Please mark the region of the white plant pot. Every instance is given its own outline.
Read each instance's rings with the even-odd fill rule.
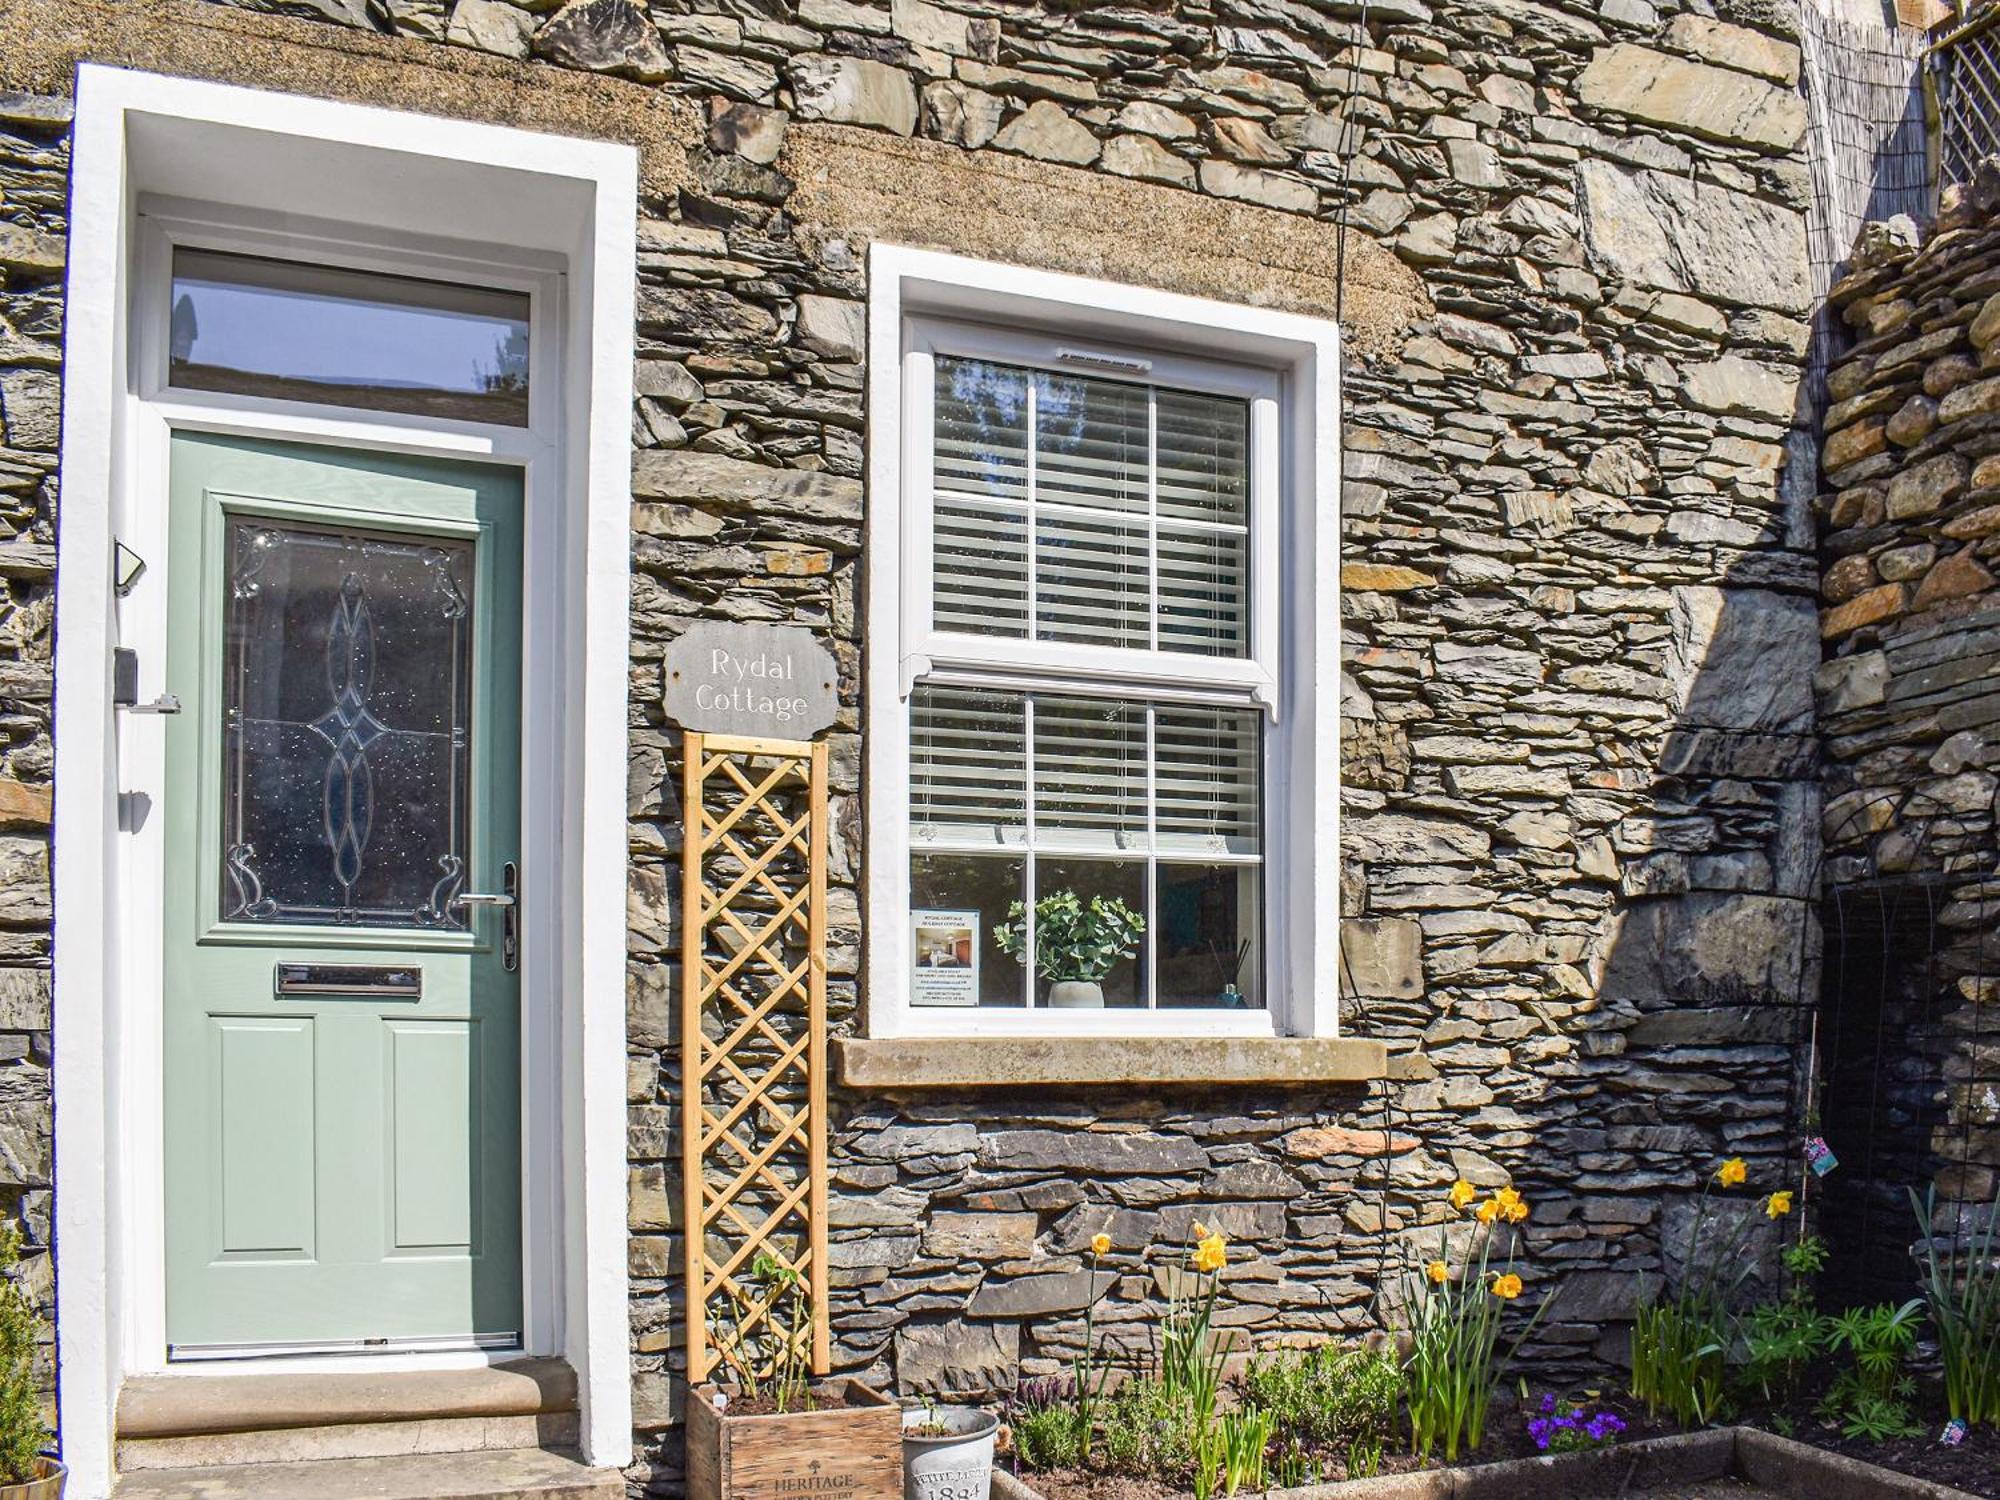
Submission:
[[[1104,1008],[1104,996],[1101,984],[1095,981],[1070,981],[1052,981],[1049,993],[1048,1003],[1050,1007],[1059,1009]]]
[[[903,1417],[904,1500],[989,1500],[994,1449],[999,1417],[978,1407],[908,1408]],[[945,1431],[939,1436],[915,1436],[910,1429],[934,1423]]]

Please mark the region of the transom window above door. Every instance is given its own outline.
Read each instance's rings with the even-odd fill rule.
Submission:
[[[1059,1026],[1157,1012],[1255,1014],[1267,1004],[1273,926],[1266,867],[1269,824],[1285,803],[1269,731],[1288,657],[1302,654],[1281,625],[1278,376],[1224,362],[919,318],[908,325],[904,397],[905,694],[898,727],[907,733],[907,951],[902,956],[908,1011],[949,1027],[951,1014],[1046,1013]]]
[[[172,388],[354,407],[438,419],[526,427],[529,422],[530,297],[526,293],[178,245],[173,252],[167,379]]]

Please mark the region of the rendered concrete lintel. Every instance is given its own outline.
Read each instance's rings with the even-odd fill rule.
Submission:
[[[959,1089],[1042,1085],[1215,1085],[1307,1086],[1364,1082],[1388,1076],[1387,1050],[1381,1042],[1358,1038],[969,1037],[836,1040],[837,1077],[845,1087],[863,1090]]]

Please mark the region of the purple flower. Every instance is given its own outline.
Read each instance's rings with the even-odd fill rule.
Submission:
[[[1564,1401],[1551,1394],[1544,1397],[1540,1405],[1541,1415],[1530,1418],[1525,1429],[1539,1452],[1563,1452],[1610,1445],[1626,1428],[1626,1423],[1612,1412],[1592,1411],[1588,1405]]]

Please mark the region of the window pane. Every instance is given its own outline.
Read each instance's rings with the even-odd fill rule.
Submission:
[[[1028,564],[1027,509],[1028,375],[1023,371],[982,361],[938,357],[934,367],[933,499],[934,519],[934,626],[941,630],[1021,638],[1027,634]]]
[[[1157,398],[1158,510],[1163,520],[1186,520],[1242,525],[1247,522],[1248,490],[1248,406],[1241,400],[1161,389]]]
[[[1163,853],[1252,855],[1260,852],[1261,722],[1256,710],[1163,706],[1156,711],[1156,797],[1159,845]]]
[[[1027,563],[1027,512],[964,502],[939,494],[935,503],[935,587],[932,619],[936,629],[1020,638],[1026,635]]]
[[[1144,862],[1047,857],[1036,860],[1037,903],[1063,892],[1071,892],[1086,906],[1093,896],[1117,900],[1142,918],[1146,911],[1146,867]],[[1098,983],[1104,1007],[1133,1008],[1146,1006],[1143,957],[1149,937],[1142,933],[1135,945],[1137,957],[1120,959]],[[1036,935],[1042,969],[1061,965],[1044,932]],[[1045,972],[1037,976],[1036,1005],[1050,1005],[1053,981]]]
[[[1211,657],[1245,657],[1249,651],[1249,405],[1243,400],[941,356],[934,361],[932,616],[938,630],[1134,650],[1161,650]]]
[[[524,426],[528,419],[528,295],[440,282],[191,249],[174,251],[169,380],[177,387],[413,413],[432,417]]]
[[[1058,896],[1118,898],[1145,921],[1133,960],[1121,960],[1101,983],[1105,1005],[1144,1006],[1156,981],[1159,1006],[1256,1009],[1263,1005],[1261,830],[1262,716],[1253,710],[1076,695],[1041,695],[925,684],[915,692],[912,764],[914,948],[907,961],[924,966],[911,980],[915,1002],[932,1006],[1023,1003],[1025,930],[1009,952],[995,935],[998,922],[1021,925],[1010,909],[1030,882],[1040,902]],[[1055,974],[1045,965],[1036,973],[1034,1005],[1053,1004]],[[976,947],[978,974],[934,971],[959,969],[962,938]],[[1038,915],[1036,950],[1054,962],[1059,954]],[[1099,1004],[1088,992],[1064,991],[1064,1004]],[[997,957],[1013,976],[1002,983],[985,966]]]
[[[983,361],[940,356],[934,363],[934,483],[936,490],[1022,501],[1026,494],[1028,410],[1028,374],[1022,370]]]
[[[1034,707],[1034,785],[1037,846],[1105,850],[1144,847],[1146,828],[1146,730],[1144,706],[1119,699],[1036,697]]]
[[[1148,506],[1149,464],[1149,392],[1146,387],[1076,377],[1045,375],[1037,376],[1035,489],[1037,504],[1089,506],[1144,514]]]
[[[1020,856],[918,855],[912,860],[912,1003],[928,1007],[988,1006],[1021,1007],[1025,1002],[1025,972],[1018,962],[1001,950],[993,934],[1024,896],[1026,866]]]
[[[1149,540],[1143,519],[1133,526],[1081,516],[1054,506],[1037,513],[1036,628],[1040,639],[1143,650],[1149,648]]]
[[[224,763],[222,913],[228,921],[463,928],[465,913],[450,906],[466,870],[471,677],[472,544],[448,538],[397,537],[236,517],[229,522],[223,706]]]
[[[911,801],[914,840],[918,845],[943,840],[1000,846],[1024,844],[1026,837],[1026,787],[1025,700],[1020,695],[927,685],[919,687],[912,698]]]
[[[1256,936],[1261,932],[1260,888],[1262,870],[1256,865],[1187,865],[1162,862],[1157,868],[1157,928],[1153,935],[1161,1006],[1243,1008],[1262,1008],[1261,956]]]
[[[1159,603],[1159,649],[1222,657],[1245,657],[1249,651],[1247,532],[1222,530],[1183,531],[1161,524],[1158,535]]]

